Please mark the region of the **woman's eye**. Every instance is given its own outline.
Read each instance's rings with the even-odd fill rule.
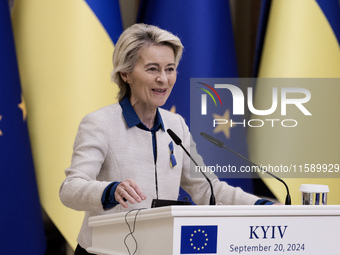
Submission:
[[[157,71],[157,68],[155,67],[151,67],[146,70],[148,71]]]

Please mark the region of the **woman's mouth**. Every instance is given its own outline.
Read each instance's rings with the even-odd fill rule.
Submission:
[[[164,94],[166,91],[166,89],[153,89],[151,90],[158,94]]]

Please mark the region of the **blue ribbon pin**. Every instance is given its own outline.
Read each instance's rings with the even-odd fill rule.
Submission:
[[[174,148],[172,140],[169,144],[170,160],[170,167],[172,168],[176,166],[177,164],[176,159],[174,153]]]

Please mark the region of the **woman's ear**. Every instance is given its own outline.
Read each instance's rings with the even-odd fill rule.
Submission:
[[[127,78],[127,73],[124,73],[120,72],[120,75],[123,81],[127,83],[128,81],[127,82],[128,76]]]

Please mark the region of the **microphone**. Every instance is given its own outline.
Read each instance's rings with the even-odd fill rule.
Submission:
[[[170,129],[167,129],[167,131],[170,136],[175,143],[181,147],[193,162],[199,169],[201,169],[196,162],[192,157],[189,152],[185,149],[180,138]],[[212,205],[216,205],[215,197],[214,194],[212,184],[210,180],[206,175],[204,172],[200,171],[208,182],[210,186],[211,191],[211,195],[209,204]]]
[[[259,169],[273,177],[282,183],[283,183],[286,189],[287,193],[285,201],[285,205],[291,205],[291,199],[288,186],[287,185],[282,179],[269,172],[262,169],[261,167],[254,163],[249,160],[240,154],[236,152],[224,145],[224,143],[213,137],[205,133],[201,132],[200,134],[201,136],[217,146],[221,148],[225,148],[239,157],[243,159],[252,165],[258,167]]]

